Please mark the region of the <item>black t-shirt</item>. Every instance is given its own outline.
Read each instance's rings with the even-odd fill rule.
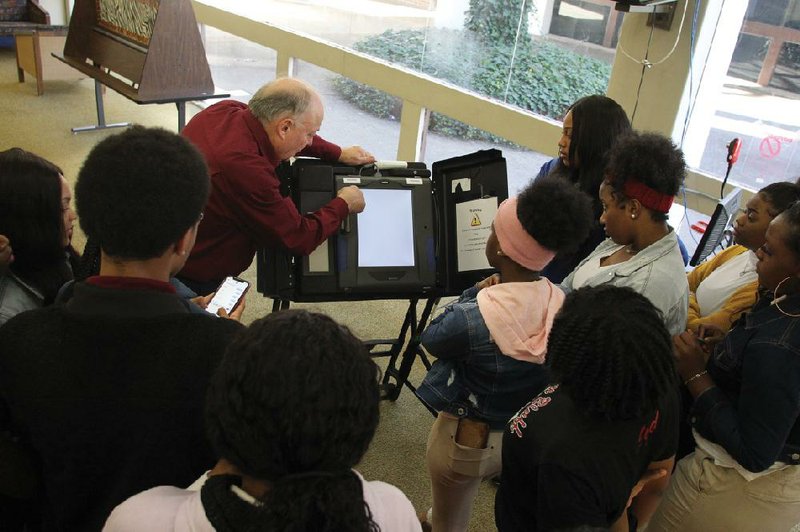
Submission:
[[[557,385],[552,385],[520,410],[510,421],[503,438],[502,461],[502,482],[496,496],[495,513],[496,525],[500,531],[545,531],[586,525],[605,527],[614,522],[624,511],[632,488],[653,461],[668,459],[676,453],[679,414],[677,391],[663,398],[657,411],[636,420],[610,421],[603,418],[588,418]]]

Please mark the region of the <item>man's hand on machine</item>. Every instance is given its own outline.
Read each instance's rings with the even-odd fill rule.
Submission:
[[[354,166],[359,166],[369,164],[375,162],[375,157],[360,146],[351,146],[342,149],[339,161],[347,165]]]
[[[356,185],[349,185],[351,186],[344,187],[339,190],[337,196],[343,199],[347,203],[350,214],[356,214],[362,212],[365,207],[365,200],[362,192]]]

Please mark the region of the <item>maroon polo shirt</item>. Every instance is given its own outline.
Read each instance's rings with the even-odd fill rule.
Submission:
[[[301,215],[290,198],[280,196],[279,183],[275,170],[280,162],[263,127],[245,104],[230,100],[217,103],[195,115],[181,133],[204,153],[211,177],[211,193],[198,232],[195,246],[180,275],[195,281],[204,282],[221,279],[229,275],[238,275],[250,266],[257,248],[281,246],[296,254],[307,255],[336,231],[348,213],[347,203],[342,198],[335,198],[316,212]],[[342,149],[316,135],[313,143],[298,154],[333,161],[338,160]]]

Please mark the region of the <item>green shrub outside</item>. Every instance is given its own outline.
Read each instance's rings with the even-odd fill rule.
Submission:
[[[528,19],[531,13],[536,11],[534,4],[529,0],[470,0],[468,9],[465,13],[464,28],[479,35],[483,41],[493,43],[513,43],[516,39],[518,33],[524,36],[528,36]]]
[[[605,93],[611,69],[610,65],[596,59],[585,57],[545,41],[528,40],[518,46],[514,60],[513,71],[506,96],[509,69],[514,46],[501,44],[486,45],[470,31],[443,29],[430,29],[426,32],[422,30],[390,30],[357,42],[354,47],[358,51],[419,71],[450,83],[548,117],[560,119],[564,111],[572,102],[585,95]],[[344,98],[361,109],[378,117],[399,120],[402,103],[401,99],[338,75],[333,82],[336,89]],[[446,135],[478,140],[505,141],[487,133],[440,114],[432,112],[429,129]]]

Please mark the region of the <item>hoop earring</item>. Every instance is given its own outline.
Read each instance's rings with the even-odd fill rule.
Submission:
[[[789,297],[788,294],[784,294],[778,297],[777,297],[770,302],[770,306],[774,306],[783,314],[788,317],[796,318],[800,317],[800,314],[795,314],[789,313],[782,309],[779,304],[783,301]],[[777,294],[779,289],[783,283],[790,279],[797,279],[791,276],[788,276],[781,281],[780,281],[773,293],[773,296]]]

